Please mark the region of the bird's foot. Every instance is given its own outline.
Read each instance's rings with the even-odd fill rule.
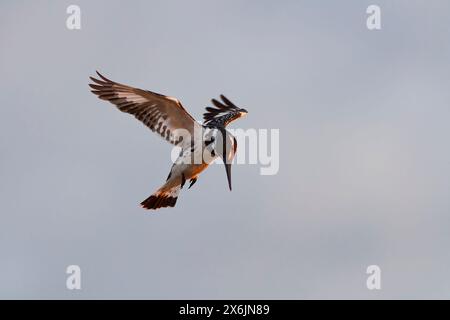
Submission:
[[[197,178],[194,178],[190,180],[190,184],[188,188],[189,189],[194,185],[197,180]]]

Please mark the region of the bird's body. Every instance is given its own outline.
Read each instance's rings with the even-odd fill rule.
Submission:
[[[157,191],[141,203],[145,209],[157,209],[162,207],[175,206],[180,191],[185,185],[186,181],[190,182],[189,188],[196,182],[199,174],[207,168],[217,157],[221,157],[224,161],[230,189],[231,191],[231,163],[236,153],[237,145],[235,137],[225,129],[226,125],[244,115],[247,111],[237,107],[221,94],[222,103],[214,99],[212,101],[216,108],[208,108],[204,116],[205,122],[201,125],[190,116],[177,99],[152,92],[131,87],[114,82],[97,73],[101,80],[91,77],[94,84],[90,84],[93,93],[97,95],[102,99],[107,100],[114,104],[122,111],[132,114],[150,128],[171,143],[181,147],[180,155],[173,164],[166,181]]]

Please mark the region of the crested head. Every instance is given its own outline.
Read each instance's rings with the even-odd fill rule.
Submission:
[[[211,107],[206,108],[207,112],[203,116],[204,120],[205,120],[204,124],[208,126],[223,127],[227,126],[231,122],[240,118],[244,116],[248,113],[246,109],[240,108],[235,105],[228,99],[224,95],[220,95],[222,102],[217,101],[219,100],[213,99],[211,100],[215,108]]]

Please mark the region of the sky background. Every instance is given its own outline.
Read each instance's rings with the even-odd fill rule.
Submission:
[[[448,141],[450,134],[450,2],[446,1],[159,1],[0,1],[0,298],[124,299],[311,299],[450,298],[450,150]],[[116,81],[177,97],[197,120],[210,100],[222,93],[249,111],[248,117],[232,124],[233,128],[280,129],[280,170],[276,176],[260,176],[260,165],[239,165],[233,167],[233,192],[229,192],[223,167],[213,166],[203,173],[193,189],[183,190],[175,208],[154,213],[142,210],[138,204],[163,183],[170,169],[170,146],[133,118],[91,95],[87,80],[97,69]],[[366,7],[372,3],[381,6],[382,30],[370,32],[366,27]],[[66,266],[78,264],[82,271],[82,291],[66,290]],[[366,267],[373,264],[382,268],[381,291],[371,291],[366,288]],[[73,31],[66,29],[66,8],[71,4],[80,5],[82,29]]]

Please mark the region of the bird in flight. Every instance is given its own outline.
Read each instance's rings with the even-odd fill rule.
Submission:
[[[237,142],[235,137],[225,129],[227,125],[247,114],[246,110],[235,105],[223,95],[220,96],[221,102],[215,99],[211,100],[214,107],[207,107],[203,116],[204,120],[203,124],[199,123],[185,110],[180,101],[175,98],[153,92],[132,87],[112,81],[97,72],[98,78],[90,77],[93,83],[89,84],[91,91],[101,99],[109,101],[117,107],[120,111],[134,115],[139,120],[156,133],[172,144],[181,147],[181,152],[172,166],[166,181],[159,189],[141,203],[142,207],[146,209],[157,209],[163,207],[174,207],[180,192],[188,179],[190,183],[189,188],[196,182],[199,175],[204,170],[218,157],[222,158],[226,171],[229,188],[231,192],[231,163],[237,151]]]

